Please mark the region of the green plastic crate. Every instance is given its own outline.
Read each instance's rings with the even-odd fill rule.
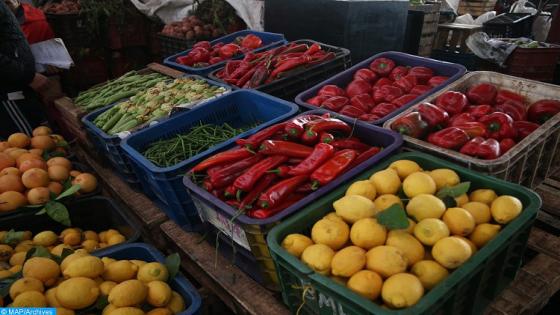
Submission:
[[[477,173],[465,168],[423,153],[411,152],[396,155],[338,188],[275,227],[268,235],[267,240],[276,268],[282,289],[283,301],[295,315],[300,307],[299,314],[312,314],[355,315],[374,314],[378,315],[423,314],[429,315],[442,314],[481,314],[490,302],[513,280],[520,266],[531,228],[541,204],[541,200],[537,194],[521,186]],[[463,181],[471,181],[471,190],[482,188],[493,188],[499,195],[505,194],[513,195],[522,201],[524,209],[519,217],[502,228],[499,234],[458,269],[452,272],[448,278],[431,290],[413,307],[400,310],[390,310],[362,297],[327,277],[315,273],[301,261],[281,248],[280,244],[286,235],[293,233],[300,233],[308,235],[314,223],[332,210],[332,203],[341,197],[352,182],[369,178],[374,172],[387,168],[393,161],[407,159],[415,161],[425,169],[447,168],[455,170]],[[305,304],[301,299],[305,294]]]

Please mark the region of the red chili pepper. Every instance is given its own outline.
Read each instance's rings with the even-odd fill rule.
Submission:
[[[439,130],[446,126],[449,120],[449,114],[445,110],[430,103],[423,103],[418,106],[418,112],[423,120],[427,123],[428,127],[434,130]]]
[[[216,174],[218,174],[220,170],[227,166],[228,165],[218,165],[207,169],[206,172],[208,176],[213,177],[211,176],[216,176]]]
[[[494,85],[486,83],[481,83],[476,85],[469,88],[466,94],[470,102],[474,104],[494,104],[497,93],[497,89]]]
[[[432,87],[436,87],[442,84],[449,79],[449,77],[443,76],[435,76],[430,79],[429,78],[428,85],[430,85]]]
[[[190,172],[197,172],[202,171],[215,166],[234,162],[251,156],[253,154],[245,148],[237,148],[232,150],[222,152],[215,155],[203,161],[195,166]]]
[[[449,91],[442,94],[436,99],[436,103],[435,105],[439,107],[444,109],[449,115],[453,115],[461,113],[466,106],[468,105],[468,101],[466,95],[462,93],[453,91]]]
[[[425,67],[421,66],[418,66],[411,68],[408,75],[412,75],[418,78],[418,82],[421,84],[425,84],[428,83],[430,79],[434,76],[434,73],[432,69]]]
[[[235,85],[239,87],[244,87],[244,86],[253,76],[256,72],[259,66],[255,66],[249,70],[238,79],[234,84]]]
[[[418,86],[418,80],[416,76],[410,74],[403,77],[399,80],[395,81],[394,85],[400,88],[405,93],[409,93],[417,84]]]
[[[351,98],[357,95],[370,93],[369,92],[371,91],[372,87],[367,81],[360,79],[356,79],[358,80],[354,80],[348,84],[345,90],[347,95]]]
[[[524,104],[526,101],[525,97],[519,94],[508,90],[502,89],[497,92],[496,98],[495,100],[496,104],[500,104],[505,102],[509,100],[518,102],[522,104]]]
[[[224,198],[224,189],[215,189],[211,191],[211,194],[215,197],[221,200],[225,199]]]
[[[311,121],[318,120],[322,120],[323,118],[317,115],[301,115],[292,119],[286,123],[284,130],[288,135],[289,137],[294,138],[298,138],[302,135],[305,130],[304,126]]]
[[[334,148],[338,150],[349,149],[355,150],[359,152],[362,152],[367,150],[371,147],[370,146],[364,143],[359,139],[355,137],[350,137],[352,138],[344,138],[338,139],[332,142],[331,144]]]
[[[245,146],[252,150],[254,150],[259,147],[262,142],[273,136],[277,133],[284,131],[286,123],[285,122],[270,126],[252,135],[246,139],[240,139],[236,140],[237,145]]]
[[[323,107],[330,110],[338,112],[339,111],[346,105],[349,104],[349,100],[347,97],[341,96],[333,96],[335,97],[331,97],[323,102],[320,107]]]
[[[311,126],[308,131],[311,131],[319,134],[322,132],[330,132],[334,131],[341,132],[347,134],[351,132],[352,128],[345,122],[341,120],[334,118],[325,119],[321,120]]]
[[[432,89],[432,87],[428,85],[416,85],[416,86],[412,88],[412,90],[408,93],[412,94],[421,95],[428,92]]]
[[[488,137],[493,138],[499,140],[506,138],[516,138],[516,131],[513,127],[513,122],[512,118],[508,115],[500,112],[495,112],[482,118],[478,121],[482,123],[486,126],[488,133]]]
[[[307,182],[300,186],[296,189],[295,193],[309,193],[314,191],[313,186],[311,182]]]
[[[282,165],[278,167],[278,168],[267,171],[267,173],[271,173],[276,175],[281,178],[285,178],[290,177],[288,173],[289,173],[292,168],[292,166],[284,165]]]
[[[392,60],[388,58],[377,58],[370,63],[369,67],[372,71],[381,76],[388,76],[392,71],[395,67],[395,62]]]
[[[469,137],[467,133],[460,129],[455,127],[449,127],[431,134],[427,138],[428,142],[440,147],[448,149],[457,149],[461,147],[468,141],[469,141]]]
[[[335,139],[333,135],[330,133],[322,132],[320,135],[320,143],[326,143],[326,144],[330,143]]]
[[[513,139],[509,138],[504,138],[506,139],[502,139],[499,144],[500,144],[500,149],[501,155],[505,154],[507,152],[513,147],[514,147],[516,143]]]
[[[368,93],[357,95],[351,98],[350,103],[351,105],[360,109],[364,111],[364,112],[368,112],[375,106],[375,102],[371,96]]]
[[[300,175],[296,176],[282,180],[266,190],[265,192],[260,195],[258,202],[258,206],[262,208],[272,208],[280,204],[285,200],[302,184],[308,179],[308,175]]]
[[[230,83],[228,82],[236,83],[239,78],[240,78],[246,73],[253,68],[253,64],[250,64],[252,63],[246,61],[242,61],[241,63],[229,76],[225,77],[226,82]]]
[[[262,39],[259,37],[253,34],[248,34],[250,35],[246,35],[241,42],[241,46],[245,48],[251,49],[252,50],[261,47],[262,43]]]
[[[305,55],[311,56],[317,52],[321,51],[321,46],[319,44],[315,43],[313,43],[307,50],[305,53]]]
[[[265,219],[270,217],[291,206],[306,196],[303,194],[293,194],[286,199],[286,200],[275,207],[264,209],[257,209],[251,210],[247,212],[247,216],[258,219]]]
[[[490,160],[495,159],[501,155],[500,149],[500,145],[498,141],[494,139],[485,139],[481,137],[476,137],[471,140],[464,145],[460,150],[461,153],[471,156],[484,159]]]
[[[225,203],[229,205],[231,207],[235,209],[238,209],[240,204],[240,202],[236,200],[226,200]]]
[[[495,111],[494,110],[492,106],[488,105],[477,105],[473,106],[467,106],[465,110],[465,112],[471,114],[474,119],[478,119],[491,113]]]
[[[225,184],[223,183],[227,181],[226,178],[230,177],[248,168],[261,160],[262,156],[257,154],[238,161],[232,164],[228,164],[219,170],[211,173],[207,172],[210,178],[210,182],[212,183],[213,187],[218,188],[224,187],[232,183]]]
[[[392,85],[393,83],[393,81],[387,78],[381,78],[373,85],[373,89],[382,87],[383,86],[388,85]]]
[[[366,112],[361,109],[350,105],[346,105],[340,110],[340,114],[354,118],[357,118],[366,113]]]
[[[406,94],[392,101],[392,103],[398,105],[396,106],[401,107],[415,100],[419,96],[412,94]]]
[[[242,64],[242,61],[237,60],[227,61],[225,68],[224,66],[224,74],[227,78],[228,77]]]
[[[465,122],[461,124],[455,124],[452,126],[460,129],[466,132],[470,138],[481,137],[485,137],[487,136],[487,132],[486,127],[485,125],[479,122]]]
[[[507,114],[515,121],[526,120],[526,115],[527,117],[525,105],[522,103],[517,102],[517,101],[508,100],[503,103],[495,105],[495,111],[500,112],[506,113]]]
[[[272,82],[280,73],[285,72],[307,63],[310,62],[310,57],[308,56],[303,55],[299,57],[289,60],[286,61],[278,65],[277,66],[271,73],[267,82]]]
[[[560,112],[560,101],[554,100],[540,100],[529,106],[528,112],[528,120],[540,124],[542,124]]]
[[[258,180],[264,175],[265,175],[267,171],[276,167],[287,161],[288,157],[284,155],[277,155],[268,157],[262,160],[248,169],[234,181],[233,186],[238,190],[246,192],[250,191]]]
[[[224,58],[225,59],[229,59],[235,55],[240,51],[240,47],[239,46],[235,44],[230,43],[228,44],[223,45],[225,46],[220,47],[219,52],[220,57]]]
[[[449,120],[449,126],[455,126],[456,124],[460,124],[468,122],[473,122],[477,121],[472,114],[465,112],[460,114],[452,116]]]
[[[210,178],[206,178],[205,180],[204,178],[202,185],[204,189],[208,191],[212,191],[214,188],[209,179]]]
[[[282,155],[290,157],[305,158],[311,154],[313,150],[312,148],[304,145],[288,141],[265,140],[261,145],[258,152],[267,155]]]
[[[409,67],[403,66],[396,66],[391,72],[388,78],[392,80],[393,81],[398,81],[409,73]]]
[[[272,184],[277,177],[275,174],[266,174],[261,178],[242,200],[239,206],[239,210],[251,209],[253,204],[257,199],[263,191],[264,191]]]
[[[330,96],[322,95],[318,95],[306,100],[306,103],[319,107],[323,102],[330,98]]]
[[[224,197],[229,199],[230,198],[234,198],[236,195],[237,190],[233,184],[230,184],[224,191]]]
[[[290,158],[287,162],[287,164],[296,165],[302,162],[305,159],[297,158]]]
[[[370,113],[371,114],[379,116],[381,118],[391,113],[399,108],[396,104],[390,103],[381,103],[374,107]]]
[[[404,95],[404,92],[398,87],[389,85],[385,85],[374,91],[373,96],[374,99],[376,103],[385,102],[390,102],[394,100],[403,95]]]
[[[310,178],[313,182],[314,187],[326,185],[348,169],[353,161],[357,158],[358,154],[355,150],[347,149],[343,149],[345,150],[338,151],[333,157],[318,168],[311,174]]]
[[[359,154],[357,158],[353,161],[349,168],[350,169],[364,162],[374,156],[382,150],[380,147],[371,147],[371,148]]]
[[[318,91],[318,95],[333,96],[344,96],[346,95],[345,90],[335,85],[325,85]]]
[[[292,176],[304,175],[308,175],[334,155],[335,151],[334,147],[332,145],[325,143],[318,143],[315,147],[312,153],[305,159],[299,164],[291,169],[288,174]]]
[[[416,138],[423,138],[428,130],[429,126],[427,122],[423,120],[421,114],[418,112],[411,112],[404,115],[395,120],[391,125],[391,129],[400,133],[400,134]]]
[[[514,121],[513,123],[513,127],[517,132],[517,140],[520,141],[529,135],[534,131],[540,127],[541,126],[537,124],[532,122],[526,121]]]
[[[372,84],[378,79],[378,76],[372,71],[368,69],[364,68],[356,71],[353,76],[353,79],[360,79],[364,80],[369,83]]]
[[[246,82],[242,87],[245,88],[255,88],[260,86],[261,85],[268,79],[270,67],[271,67],[270,60],[266,60],[268,61],[263,61],[258,65],[257,65],[255,70],[249,81]],[[241,86],[241,84],[237,85],[241,87]]]

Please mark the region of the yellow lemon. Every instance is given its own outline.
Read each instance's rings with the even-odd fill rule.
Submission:
[[[328,246],[323,244],[315,244],[306,248],[302,254],[301,259],[306,264],[312,269],[317,272],[324,275],[329,275],[330,273],[332,260],[335,254],[334,250]]]
[[[436,261],[444,267],[448,269],[453,269],[457,268],[470,258],[472,254],[472,251],[468,243],[461,239],[456,237],[446,237],[439,240],[432,248],[432,255]]]
[[[493,200],[491,204],[491,214],[495,221],[501,224],[506,224],[518,217],[521,212],[523,208],[521,201],[517,198],[512,196],[507,195],[503,195]]]
[[[91,252],[98,248],[99,246],[99,245],[98,241],[92,240],[86,240],[82,242],[82,246],[87,252]]]
[[[60,268],[62,272],[64,272],[70,263],[80,258],[88,256],[88,254],[83,252],[74,252],[66,257],[62,262],[60,265]]]
[[[104,270],[104,265],[100,258],[93,256],[84,256],[71,261],[63,272],[64,277],[85,277],[93,279],[103,274]]]
[[[386,279],[383,285],[381,293],[382,299],[389,307],[397,309],[406,308],[414,305],[420,300],[424,293],[424,289],[420,280],[414,275],[407,273],[398,273]]]
[[[438,198],[433,195],[427,194],[421,194],[412,198],[409,202],[406,207],[407,214],[412,217],[417,221],[420,221],[427,218],[434,218],[438,219],[442,216],[446,209],[444,202]]]
[[[108,298],[108,302],[118,307],[134,306],[143,302],[147,296],[148,290],[147,286],[143,282],[139,280],[127,280],[116,285],[110,292]]]
[[[0,280],[10,277],[13,275],[13,274],[14,273],[9,270],[0,270]]]
[[[327,219],[334,220],[344,221],[343,218],[336,214],[336,212],[331,212],[329,213],[323,217],[323,219]]]
[[[366,298],[370,300],[374,300],[377,299],[381,291],[382,285],[382,279],[378,273],[368,270],[362,270],[355,273],[348,281],[346,285],[349,289]]]
[[[432,218],[427,218],[417,223],[414,230],[414,234],[417,239],[424,245],[431,246],[441,239],[450,235],[450,231],[446,224],[442,221],[438,219]]]
[[[146,261],[138,260],[131,260],[129,261],[138,266],[138,268],[139,268],[145,265],[146,264],[148,263]]]
[[[353,244],[362,248],[368,250],[376,246],[382,245],[386,242],[387,231],[385,227],[377,222],[377,220],[373,218],[366,218],[359,220],[352,225],[350,232],[350,238]]]
[[[497,195],[493,190],[489,189],[477,189],[470,193],[469,198],[470,201],[476,201],[484,203],[488,205],[490,205],[491,204],[493,200],[497,198]]]
[[[147,284],[148,288],[148,291],[147,295],[146,300],[149,304],[155,307],[162,307],[167,305],[171,299],[172,295],[172,291],[168,284],[162,281],[156,281],[152,281]]]
[[[100,290],[102,295],[107,296],[108,296],[110,292],[117,284],[116,282],[112,281],[103,281],[99,286]]]
[[[411,272],[418,277],[422,284],[425,289],[429,290],[436,286],[440,282],[444,280],[449,274],[448,270],[446,269],[438,263],[432,260],[423,260],[418,262],[411,268]]]
[[[57,287],[53,287],[45,292],[45,296],[47,301],[47,304],[51,307],[60,307],[62,306],[56,297],[56,293]]]
[[[11,246],[4,244],[0,244],[0,261],[8,261],[11,257],[14,251]]]
[[[158,280],[166,282],[169,276],[167,268],[162,264],[158,262],[151,262],[139,267],[137,275],[137,279],[143,282],[148,282]]]
[[[62,256],[62,251],[63,253],[64,249],[72,249],[72,247],[68,245],[64,244],[58,244],[60,245],[56,245],[51,251],[50,250],[51,254],[58,256]]]
[[[289,234],[283,239],[281,246],[288,252],[292,255],[299,258],[304,250],[309,246],[313,244],[313,241],[308,237],[304,235],[300,234]]]
[[[490,208],[487,204],[475,201],[471,202],[469,202],[464,204],[460,207],[466,210],[471,214],[475,221],[475,224],[487,223],[491,221],[492,216],[491,215]]]
[[[155,308],[151,310],[145,315],[171,315],[173,314],[170,309],[166,308]]]
[[[109,315],[113,310],[117,309],[117,307],[111,304],[109,304],[103,309],[102,314],[103,315]]]
[[[135,307],[118,307],[120,308],[116,308],[109,313],[109,315],[143,315],[145,314],[143,310],[139,308]]]
[[[23,276],[35,278],[43,282],[44,285],[49,286],[56,282],[60,274],[60,270],[59,266],[55,261],[48,258],[42,257],[33,257],[26,261],[23,267]]]
[[[479,248],[483,247],[487,243],[497,235],[501,228],[500,225],[491,224],[487,223],[482,223],[484,224],[477,225],[474,230],[469,237],[472,242]]]
[[[331,264],[331,271],[332,275],[337,276],[346,277],[350,277],[357,272],[364,268],[366,261],[366,251],[360,247],[354,246],[349,246],[342,249],[335,254],[332,259]]]
[[[378,273],[385,278],[398,273],[404,272],[407,267],[407,259],[404,253],[398,248],[391,246],[378,246],[368,251],[366,255],[366,263],[367,269]]]
[[[105,269],[103,273],[103,278],[106,280],[113,281],[118,283],[135,278],[138,270],[138,266],[127,260],[119,260],[108,265]]]
[[[444,187],[454,186],[460,183],[460,179],[458,175],[455,171],[449,169],[435,169],[428,173],[432,178],[436,184],[437,191]]]
[[[9,294],[12,300],[13,300],[20,294],[24,292],[31,291],[43,292],[44,288],[43,284],[40,280],[33,278],[29,277],[25,277],[17,280],[10,286],[9,290]],[[364,253],[364,265],[365,263],[365,251]]]
[[[58,235],[52,231],[44,231],[37,234],[33,237],[33,241],[34,245],[42,246],[47,247],[55,244],[58,240]]]
[[[107,266],[116,261],[115,259],[108,257],[102,257],[101,259],[104,264],[105,268],[107,268]]]
[[[403,190],[406,196],[412,198],[418,195],[423,194],[434,194],[436,191],[436,185],[433,179],[427,174],[423,172],[416,172],[409,175],[403,182]]]
[[[422,171],[422,169],[416,162],[409,160],[399,160],[390,164],[389,168],[394,169],[398,174],[401,179],[403,179],[413,173]]]
[[[32,247],[33,249],[33,241],[29,240],[27,240],[20,242],[14,249],[15,252],[25,252],[27,253]]]
[[[374,200],[376,196],[376,189],[374,185],[371,181],[367,180],[363,180],[361,181],[357,181],[350,185],[350,186],[347,190],[345,195],[347,196],[352,195],[360,195],[370,200]]]
[[[56,298],[62,307],[74,310],[86,308],[96,302],[100,292],[99,289],[95,281],[89,278],[83,277],[75,277],[64,281],[57,286],[56,293]]]
[[[389,232],[386,243],[386,245],[392,246],[397,248],[401,250],[404,254],[407,259],[408,266],[411,266],[417,262],[423,259],[425,252],[423,245],[412,235],[404,231],[393,230]]]
[[[379,171],[373,174],[369,179],[374,185],[378,194],[396,194],[399,190],[401,186],[401,181],[399,177],[397,172],[393,169],[387,169],[385,170]]]
[[[318,244],[322,244],[326,245],[330,247],[334,250],[340,249],[347,241],[349,237],[349,227],[345,222],[341,220],[321,219],[313,225],[311,233],[311,237],[314,242]]]
[[[467,194],[466,193],[454,198],[456,202],[458,207],[460,207],[469,202],[469,198]]]
[[[455,235],[451,237],[456,237],[463,240],[464,241],[468,244],[471,249],[472,254],[471,256],[475,254],[478,250],[476,246],[471,240],[467,238],[462,236],[457,236]]]
[[[471,214],[467,210],[460,208],[457,207],[453,208],[449,208],[444,214],[442,219],[449,229],[451,234],[456,235],[462,236],[466,236],[470,234],[474,229],[475,225],[475,221]]]
[[[397,231],[404,231],[410,234],[412,234],[414,233],[414,229],[416,225],[416,222],[413,220],[409,218],[407,218],[408,220],[408,227],[405,229],[400,229]]]
[[[9,260],[10,265],[12,266],[19,265],[23,265],[23,264],[25,261],[26,253],[24,252],[17,252],[12,254]]]
[[[177,292],[173,291],[171,300],[167,306],[173,313],[173,314],[177,314],[185,310],[185,302],[184,300]]]
[[[332,204],[336,212],[336,214],[343,218],[347,223],[354,223],[360,219],[369,217],[373,217],[376,213],[375,207],[373,201],[363,196],[359,195],[348,195],[339,199]]]
[[[397,196],[393,194],[384,194],[379,196],[374,200],[374,204],[377,211],[382,211],[386,209],[395,204],[398,204],[404,207],[402,200]]]
[[[27,307],[25,308],[31,307],[38,308],[47,306],[47,302],[45,296],[41,292],[35,291],[27,291],[18,295],[14,300],[11,307],[16,307],[20,308]]]

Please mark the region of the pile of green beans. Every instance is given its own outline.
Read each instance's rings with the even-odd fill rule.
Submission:
[[[257,126],[259,124],[254,124],[250,126],[239,128],[234,128],[227,124],[219,125],[205,124],[200,122],[187,132],[179,134],[171,138],[160,140],[149,145],[142,154],[149,160],[156,165],[160,167],[167,167],[175,165],[192,157],[202,152],[215,145],[226,141],[240,134]]]

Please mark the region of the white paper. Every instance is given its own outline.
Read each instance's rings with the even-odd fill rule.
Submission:
[[[68,69],[74,64],[72,59],[66,48],[62,39],[58,38],[48,40],[30,45],[31,50],[33,55],[34,55],[37,71],[41,72],[48,65],[63,69]]]

